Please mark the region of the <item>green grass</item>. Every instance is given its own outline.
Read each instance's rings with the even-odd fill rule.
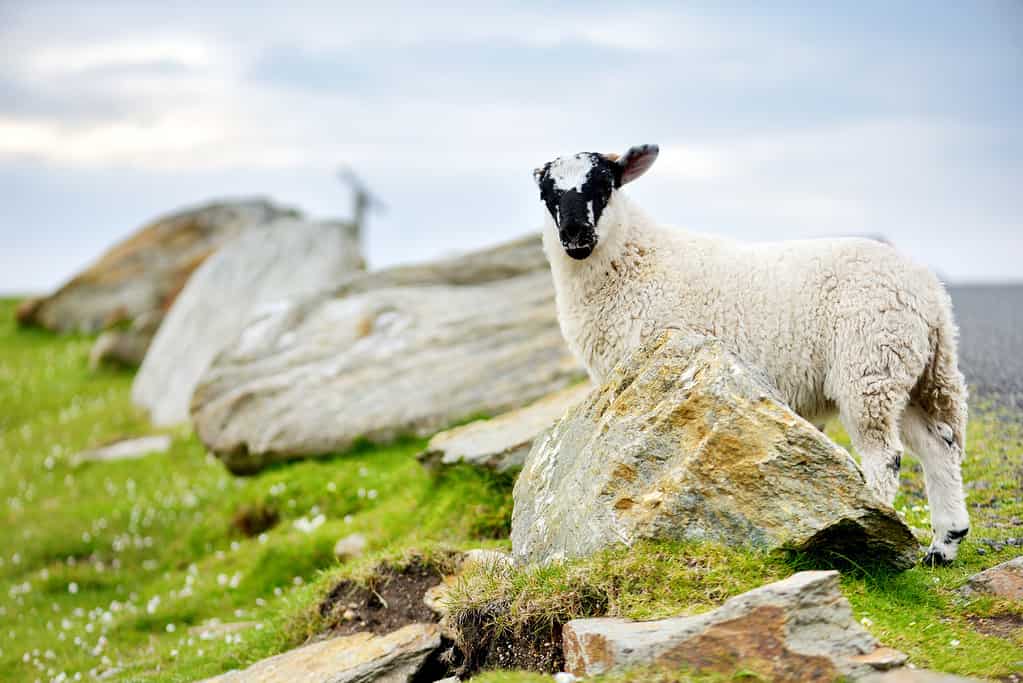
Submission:
[[[314,607],[339,578],[366,578],[378,562],[469,547],[506,547],[512,480],[461,467],[431,474],[411,457],[423,443],[409,440],[386,447],[362,447],[335,457],[280,466],[249,478],[232,477],[185,428],[169,432],[174,442],[169,452],[134,461],[74,465],[74,453],[119,437],[154,433],[129,402],[131,374],[86,369],[90,338],[57,336],[13,326],[13,301],[0,303],[0,681],[29,681],[115,670],[112,680],[188,681],[216,674],[294,646],[321,627]],[[915,665],[994,678],[1023,668],[1023,639],[981,635],[971,626],[970,617],[1022,612],[1023,607],[984,599],[964,602],[955,592],[969,574],[1019,554],[1019,547],[990,551],[980,540],[1023,536],[1023,433],[1020,416],[975,408],[965,469],[974,529],[954,567],[843,577],[843,587],[857,614],[883,643],[907,651]],[[649,618],[708,610],[728,597],[799,569],[791,559],[718,547],[662,543],[609,552],[584,561],[501,576],[472,575],[461,585],[461,605],[495,600],[509,606],[501,627],[552,622],[595,613]],[[915,526],[928,527],[920,467],[907,457],[897,509]],[[281,521],[262,535],[247,539],[231,523],[244,507],[274,510]],[[368,555],[355,563],[338,566],[331,549],[338,538],[357,531],[369,539]],[[256,624],[225,639],[204,640],[188,629],[212,619]],[[492,683],[551,680],[522,672],[489,672],[476,679]],[[603,680],[689,680],[680,674],[645,670]],[[294,522],[323,514],[323,524],[305,533]]]

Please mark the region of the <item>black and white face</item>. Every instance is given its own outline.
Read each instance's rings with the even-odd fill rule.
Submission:
[[[563,248],[571,258],[579,260],[587,258],[597,246],[601,219],[615,191],[624,184],[637,178],[651,167],[659,152],[656,144],[633,147],[622,157],[593,153],[581,153],[556,159],[534,170],[534,177],[540,189],[540,195],[553,221]]]

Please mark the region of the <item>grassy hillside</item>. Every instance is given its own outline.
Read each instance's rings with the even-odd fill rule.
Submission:
[[[411,440],[384,448],[362,447],[336,457],[274,468],[249,478],[231,477],[186,428],[170,432],[174,446],[166,453],[126,462],[75,464],[74,453],[120,437],[154,433],[130,404],[130,374],[87,371],[88,340],[14,328],[12,301],[2,301],[0,309],[0,681],[29,681],[107,673],[114,680],[190,681],[242,665],[298,644],[323,626],[315,605],[343,577],[364,577],[376,563],[418,553],[442,558],[444,548],[505,547],[511,508],[511,480],[464,468],[428,473],[411,457],[423,444]],[[967,475],[974,530],[956,567],[931,570],[920,568],[898,575],[846,576],[843,588],[869,629],[885,643],[908,652],[916,664],[967,674],[1002,676],[1023,667],[1022,606],[983,600],[965,603],[953,592],[969,574],[1020,553],[1020,547],[994,548],[979,541],[1023,537],[1023,434],[1019,417],[987,410],[972,420]],[[584,614],[610,613],[642,618],[707,609],[731,595],[798,569],[798,560],[710,547],[651,544],[548,570],[518,573],[505,580],[477,581],[471,599],[508,601],[508,628],[542,619],[558,621]],[[909,461],[898,506],[913,525],[927,526],[919,467]],[[339,565],[331,553],[335,540],[354,531],[367,535],[370,553],[354,564]],[[252,623],[251,628],[209,639],[202,639],[194,627],[211,621]],[[544,680],[532,674],[494,672],[477,679],[491,682]],[[278,522],[262,532],[250,528],[262,519]]]

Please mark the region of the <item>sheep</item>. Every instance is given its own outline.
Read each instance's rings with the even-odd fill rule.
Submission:
[[[543,244],[552,268],[559,322],[567,344],[598,384],[620,360],[656,331],[670,326],[685,327],[719,338],[742,359],[765,372],[795,412],[818,426],[837,413],[860,456],[867,486],[883,502],[892,505],[897,491],[904,442],[923,464],[934,536],[923,562],[929,565],[951,563],[970,527],[961,478],[967,415],[967,389],[957,366],[957,332],[948,295],[936,277],[886,244],[866,239],[846,238],[751,244],[659,226],[620,190],[647,171],[659,153],[656,144],[632,147],[623,157],[588,152],[556,159],[533,171],[546,210]]]

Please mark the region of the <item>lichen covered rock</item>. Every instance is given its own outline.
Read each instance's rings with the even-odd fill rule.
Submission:
[[[840,593],[838,572],[810,570],[731,598],[721,607],[706,614],[644,622],[607,618],[571,620],[562,630],[566,670],[578,676],[589,676],[639,665],[657,665],[730,675],[740,668],[766,680],[829,682],[847,677],[855,679],[873,672],[900,666],[906,662],[906,655],[882,646],[856,622],[849,603]]]
[[[881,563],[904,569],[913,563],[919,548],[912,534],[893,509],[877,500],[866,488],[863,475],[850,455],[789,409],[761,375],[745,365],[717,340],[665,329],[614,370],[607,382],[564,416],[552,430],[534,444],[515,486],[512,531],[513,554],[518,562],[542,562],[589,554],[609,546],[644,539],[708,540],[768,549],[785,548],[819,554],[822,558]]]
[[[224,243],[252,228],[280,218],[301,216],[297,210],[277,206],[264,199],[216,202],[189,208],[158,218],[108,250],[95,262],[49,296],[25,301],[16,312],[19,324],[38,326],[60,332],[96,332],[118,324],[129,324],[144,315],[162,317],[195,269]]]

